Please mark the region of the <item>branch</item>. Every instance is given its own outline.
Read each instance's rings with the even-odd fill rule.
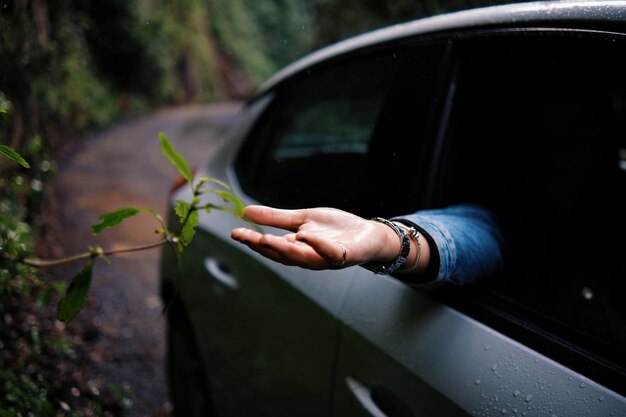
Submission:
[[[30,266],[42,268],[43,267],[52,267],[74,262],[85,259],[93,259],[99,257],[146,250],[158,247],[168,243],[170,240],[164,239],[160,241],[150,244],[132,247],[116,249],[113,249],[105,251],[97,247],[87,252],[82,253],[66,257],[55,259],[26,258],[22,259],[17,259],[6,254],[2,255],[7,259],[25,264]]]

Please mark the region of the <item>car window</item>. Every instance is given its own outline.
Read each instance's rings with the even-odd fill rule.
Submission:
[[[319,68],[312,68],[304,74],[278,88],[275,103],[251,134],[237,162],[237,172],[245,191],[263,203],[281,207],[293,208],[324,206],[343,208],[358,213],[388,214],[415,210],[419,206],[417,190],[411,199],[399,201],[395,192],[410,183],[410,175],[416,188],[425,159],[424,149],[430,137],[427,130],[430,126],[436,81],[441,58],[441,46],[432,46],[416,49],[398,48],[334,62]],[[401,184],[397,178],[403,178],[406,182]]]
[[[290,159],[309,158],[325,155],[363,155],[367,153],[374,120],[380,111],[390,78],[388,74],[381,79],[376,77],[375,81],[382,81],[382,85],[375,82],[371,84],[367,78],[356,79],[351,83],[332,85],[332,80],[319,80],[322,84],[316,87],[306,86],[310,88],[331,89],[332,94],[325,93],[323,97],[295,96],[288,111],[281,113],[281,122],[270,141],[275,143],[267,163],[279,164],[288,163]],[[346,76],[339,71],[332,78]],[[394,67],[380,68],[387,71]],[[310,89],[307,93],[314,93]]]
[[[543,35],[535,33],[490,40],[484,39],[467,40],[459,48],[460,69],[442,181],[438,188],[441,205],[468,201],[486,206],[496,213],[507,238],[506,272],[485,283],[485,290],[518,323],[535,326],[549,337],[554,337],[611,363],[613,368],[623,368],[626,355],[626,310],[623,298],[626,288],[626,241],[620,237],[626,232],[626,210],[623,197],[626,187],[626,80],[624,76],[626,46],[621,38],[585,35],[577,33]]]

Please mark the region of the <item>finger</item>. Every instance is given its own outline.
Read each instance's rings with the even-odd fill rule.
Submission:
[[[291,243],[297,243],[298,241],[296,238],[296,234],[294,233],[289,233],[282,236],[285,240],[286,240]]]
[[[275,252],[272,248],[264,246],[258,245],[248,245],[251,249],[265,257],[274,261],[282,264],[291,266],[296,265],[287,258],[283,257],[280,253]]]
[[[289,210],[277,209],[265,206],[260,206],[252,205],[246,207],[244,213],[245,218],[258,224],[295,231],[305,222],[303,210]]]
[[[349,265],[349,255],[348,248],[333,240],[327,239],[316,234],[304,232],[300,232],[296,234],[296,239],[307,244],[322,258],[331,266],[336,263],[342,260],[344,253],[344,249],[346,252],[345,265]]]
[[[264,234],[245,228],[236,228],[231,231],[231,238],[245,244],[252,245],[263,245],[267,246],[272,244],[274,241],[279,242],[282,240],[292,243],[297,243],[296,236],[294,233],[290,233],[283,236],[276,236],[269,234]]]
[[[255,242],[254,243],[258,244],[263,235],[261,233],[245,228],[236,228],[231,231],[231,238],[238,241],[242,243],[251,242],[249,243]]]
[[[244,228],[233,229],[231,233],[232,238],[244,244],[256,252],[268,258],[286,265],[296,265],[310,268],[319,269],[324,262],[315,251],[306,245],[297,241],[294,234],[290,234],[283,236],[277,236],[269,234],[263,234]]]
[[[324,269],[328,268],[328,262],[324,259],[312,248],[307,244],[297,241],[290,242],[283,237],[279,237],[272,235],[264,235],[260,242],[260,246],[275,253],[281,260],[281,262],[287,265],[295,265],[310,269]]]
[[[286,264],[288,264],[271,246],[267,241],[269,239],[264,235],[246,228],[236,228],[231,233],[231,237],[234,239],[247,246],[254,251],[274,261]]]

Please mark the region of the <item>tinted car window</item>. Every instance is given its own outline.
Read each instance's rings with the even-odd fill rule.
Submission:
[[[420,186],[419,179],[425,166],[427,145],[431,136],[437,76],[442,54],[439,45],[419,48],[396,48],[388,52],[380,52],[334,62],[321,68],[316,68],[278,88],[276,101],[254,130],[237,162],[237,171],[245,191],[265,204],[290,208],[328,206],[346,209],[357,213],[382,215],[414,211],[419,207]],[[407,192],[407,185],[417,187],[414,193]],[[399,191],[410,197],[399,198]]]
[[[485,205],[497,213],[508,240],[506,272],[488,282],[487,288],[511,314],[613,362],[615,366],[623,366],[626,352],[626,312],[623,300],[626,272],[625,254],[626,210],[622,196],[626,190],[625,150],[626,146],[626,111],[625,46],[621,38],[607,38],[572,33],[561,36],[529,34],[496,40],[479,39],[465,42],[460,49],[460,68],[450,141],[439,198],[442,205],[460,202],[471,202]]]

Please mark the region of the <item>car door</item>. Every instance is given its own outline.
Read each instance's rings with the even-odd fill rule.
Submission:
[[[432,157],[439,168],[432,178],[431,206],[442,207],[459,202],[481,204],[497,213],[508,240],[505,271],[472,287],[443,289],[423,293],[392,277],[378,276],[364,269],[357,272],[339,317],[342,322],[335,390],[335,416],[441,416],[472,415],[611,416],[626,415],[625,381],[626,317],[622,299],[626,274],[623,241],[611,240],[611,236],[625,232],[624,206],[620,197],[626,190],[625,115],[624,40],[621,35],[574,31],[515,29],[456,34],[448,98],[449,118],[442,118],[441,139]]]

